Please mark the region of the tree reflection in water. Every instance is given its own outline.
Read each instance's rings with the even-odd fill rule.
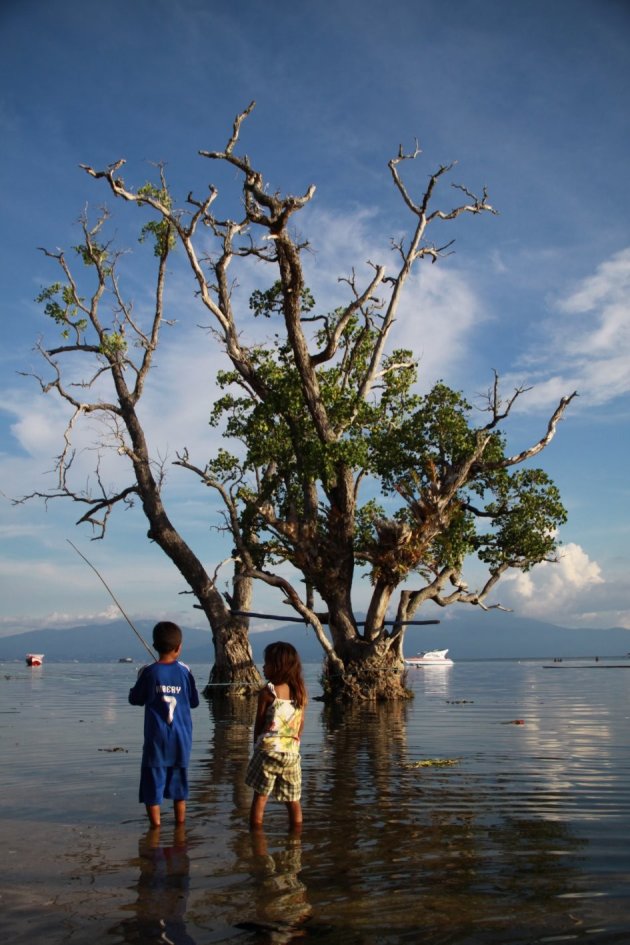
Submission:
[[[208,700],[211,733],[207,752],[197,760],[196,769],[198,773],[193,789],[195,804],[200,817],[207,811],[215,817],[219,815],[225,824],[246,825],[246,818],[251,802],[251,790],[245,784],[245,775],[252,746],[252,736],[256,699],[226,699],[218,697]]]
[[[251,746],[254,704],[221,702],[210,705],[212,732],[207,755],[198,761],[192,811],[204,833],[210,820],[213,839],[203,841],[205,886],[195,898],[196,921],[226,942],[286,943],[309,938],[321,945],[384,945],[425,941],[435,945],[531,943],[539,936],[584,934],[586,909],[567,908],[568,899],[579,894],[580,863],[577,854],[581,843],[563,819],[545,819],[527,778],[532,759],[525,759],[521,770],[497,754],[493,743],[478,742],[451,767],[415,767],[422,753],[422,725],[415,707],[405,703],[346,708],[343,713],[311,703],[303,746],[303,801],[305,821],[301,840],[287,838],[284,806],[269,807],[265,836],[250,836],[246,826],[251,794],[243,783]],[[510,804],[516,795],[520,798],[516,810]]]
[[[409,748],[407,737],[409,706],[386,704],[337,712],[326,707],[321,714],[326,743],[319,764],[305,764],[304,878],[315,915],[325,915],[338,930],[357,933],[364,942],[378,941],[378,936],[396,936],[389,941],[416,941],[419,933],[431,935],[431,942],[481,941],[485,929],[491,937],[504,930],[509,942],[531,942],[533,931],[577,928],[557,894],[570,892],[576,874],[570,860],[579,843],[565,823],[520,815],[518,820],[502,807],[499,781],[476,773],[474,759],[463,758],[453,767],[414,767],[412,763],[422,757],[418,734],[414,734],[414,749]]]

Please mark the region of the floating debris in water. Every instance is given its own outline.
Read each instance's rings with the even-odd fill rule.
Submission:
[[[407,769],[412,769],[428,767],[444,767],[453,766],[459,763],[459,759],[423,759],[413,762],[409,762],[403,763],[403,767]]]
[[[525,725],[525,720],[521,719],[515,719],[517,720],[504,721],[499,724],[506,725]]]
[[[119,747],[105,748],[99,748],[98,751],[107,752],[119,752],[128,753],[128,749],[123,748],[118,746]]]
[[[460,699],[458,700],[446,700],[447,705],[448,704],[452,704],[456,705],[461,704],[473,704],[475,700]]]

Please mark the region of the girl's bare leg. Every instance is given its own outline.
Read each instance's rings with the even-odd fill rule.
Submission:
[[[257,793],[254,793],[250,813],[250,829],[261,829],[263,825],[263,821],[264,813],[268,798],[268,796],[261,795]]]
[[[174,800],[174,809],[175,823],[178,825],[184,824],[186,816],[186,800]]]
[[[155,828],[160,827],[161,822],[160,809],[160,805],[148,805],[147,803],[146,808],[148,817],[150,822],[150,827]]]
[[[302,811],[300,801],[292,801],[286,803],[289,816],[289,826],[291,831],[299,832],[302,826],[303,817],[302,816]]]

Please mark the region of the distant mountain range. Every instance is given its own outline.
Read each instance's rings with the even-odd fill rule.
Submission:
[[[407,628],[404,651],[410,656],[421,650],[448,647],[454,659],[487,659],[626,656],[630,651],[630,630],[620,628],[598,629],[570,629],[498,611],[482,612],[458,612],[449,615],[438,625]],[[44,653],[46,660],[110,661],[128,657],[139,663],[149,659],[148,654],[128,625],[121,620],[98,625],[87,625],[64,629],[53,628],[30,631],[0,638],[0,662],[23,660],[27,652]],[[304,662],[320,662],[323,652],[310,628],[295,624],[282,625],[272,631],[257,631],[254,619],[250,635],[255,661],[261,664],[264,647],[273,640],[286,639],[297,647]],[[184,646],[181,658],[186,662],[211,664],[213,660],[211,630],[184,629]],[[137,621],[135,625],[146,641],[150,644],[153,621]]]

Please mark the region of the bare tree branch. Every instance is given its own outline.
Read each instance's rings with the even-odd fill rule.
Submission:
[[[276,574],[272,574],[265,571],[254,570],[249,573],[253,578],[274,587],[281,589],[286,597],[286,602],[298,613],[304,618],[305,622],[311,625],[319,642],[331,663],[340,671],[344,672],[344,666],[342,661],[337,655],[332,645],[325,634],[322,624],[317,616],[300,597],[298,593],[288,580]]]

